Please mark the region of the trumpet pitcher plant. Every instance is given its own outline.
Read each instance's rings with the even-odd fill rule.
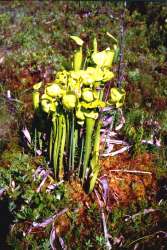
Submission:
[[[105,101],[104,92],[106,82],[110,81],[114,78],[114,74],[111,69],[114,58],[115,49],[108,48],[102,51],[98,51],[97,42],[96,37],[93,41],[93,47],[90,60],[83,60],[83,47],[84,43],[79,37],[71,36],[77,47],[73,57],[72,68],[70,71],[63,70],[57,73],[53,82],[46,84],[38,83],[33,86],[33,102],[36,116],[39,118],[39,123],[44,122],[47,141],[47,153],[50,164],[54,170],[55,178],[59,180],[63,178],[68,178],[72,174],[77,175],[81,180],[83,185],[88,187],[88,193],[93,190],[100,168],[99,158],[100,146],[100,132],[103,125],[100,114],[104,108],[109,106],[115,109],[119,108],[123,105],[125,97],[125,90],[111,87],[109,98]],[[38,127],[36,132],[38,133]]]

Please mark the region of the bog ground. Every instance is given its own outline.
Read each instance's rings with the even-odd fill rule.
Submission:
[[[59,249],[106,249],[165,250],[167,246],[167,135],[167,47],[167,7],[166,3],[127,2],[126,8],[121,1],[117,3],[105,1],[1,1],[0,0],[0,226],[0,250],[32,249],[36,250]],[[34,111],[33,100],[34,90],[38,101]],[[120,72],[120,48],[124,48]],[[124,28],[123,43],[121,39],[121,24]],[[86,125],[89,119],[94,119],[93,124]],[[82,51],[79,60],[75,53]],[[117,87],[120,74],[121,86]]]

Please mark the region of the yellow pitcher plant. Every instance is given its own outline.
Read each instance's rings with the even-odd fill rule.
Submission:
[[[33,102],[36,115],[41,119],[46,119],[45,122],[48,141],[48,156],[51,166],[53,166],[55,177],[57,179],[68,178],[69,174],[77,174],[81,179],[83,185],[87,185],[89,193],[93,190],[100,168],[99,159],[100,131],[102,124],[99,114],[104,107],[111,106],[116,109],[123,105],[125,98],[125,90],[116,88],[116,87],[111,88],[109,99],[104,102],[104,93],[105,83],[112,80],[114,78],[114,74],[111,70],[114,58],[115,49],[108,48],[102,51],[98,51],[97,41],[96,37],[93,41],[93,48],[91,58],[91,62],[87,63],[83,63],[83,49],[84,41],[76,36],[71,36],[71,39],[77,44],[77,48],[74,53],[72,67],[70,71],[65,70],[57,72],[54,81],[45,85],[41,83],[35,84],[33,87]]]

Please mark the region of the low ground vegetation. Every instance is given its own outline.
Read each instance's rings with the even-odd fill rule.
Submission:
[[[142,3],[128,3],[125,13],[125,37],[124,78],[122,84],[126,91],[126,99],[124,107],[125,124],[118,134],[118,139],[126,141],[131,147],[129,151],[113,156],[100,158],[100,170],[95,188],[96,192],[86,194],[78,177],[70,176],[67,181],[60,181],[54,186],[54,176],[47,161],[46,154],[35,156],[32,148],[27,145],[27,141],[21,130],[26,127],[29,129],[31,136],[33,115],[32,94],[32,86],[36,83],[42,81],[46,84],[53,81],[57,72],[65,69],[70,70],[72,60],[69,56],[76,46],[69,37],[73,34],[82,38],[86,45],[90,47],[95,34],[98,39],[99,49],[103,50],[108,46],[110,39],[104,34],[109,31],[115,38],[120,36],[120,14],[124,5],[106,2],[76,1],[47,2],[33,1],[29,4],[19,1],[5,2],[1,1],[0,14],[0,129],[0,249],[61,249],[67,245],[67,249],[106,249],[108,242],[115,249],[165,249],[167,242],[166,190],[167,180],[167,124],[167,94],[166,75],[167,71],[166,58],[167,53],[166,42],[167,33],[166,10],[166,4]],[[117,76],[112,80],[112,87],[116,86]],[[112,70],[117,75],[117,63]],[[113,151],[120,150],[119,145],[115,145]],[[7,90],[10,90],[11,98],[7,98]],[[153,143],[142,143],[149,140]],[[107,234],[105,230],[105,224],[107,228]]]

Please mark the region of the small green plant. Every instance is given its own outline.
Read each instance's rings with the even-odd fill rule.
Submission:
[[[129,70],[128,75],[131,81],[132,80],[134,82],[139,81],[141,78],[140,73],[138,68],[134,69],[136,70],[130,71]]]
[[[127,113],[126,122],[124,127],[124,131],[125,135],[132,144],[133,142],[133,148],[132,150],[134,154],[141,152],[143,148],[142,141],[145,137],[146,139],[148,135],[149,137],[150,132],[150,130],[148,134],[144,127],[144,122],[146,119],[147,115],[143,110],[137,109],[133,109]]]
[[[11,20],[11,17],[9,13],[3,13],[1,14],[0,15],[0,24],[2,28],[3,26],[4,30],[6,26],[10,24]]]
[[[98,249],[106,249],[106,243],[105,239],[103,235],[97,235],[95,239],[96,241],[96,243],[98,247]]]
[[[85,244],[85,248],[87,249],[91,249],[93,246],[93,245],[90,239],[88,239]]]

